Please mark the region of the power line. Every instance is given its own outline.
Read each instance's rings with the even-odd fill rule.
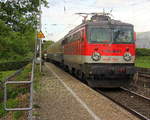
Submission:
[[[68,24],[68,26],[63,29],[63,30],[58,33],[52,36],[56,36],[56,37],[61,35],[62,34],[68,31],[67,28],[68,30],[68,28],[71,29],[77,25],[75,25],[76,23],[80,18],[80,17],[79,15],[76,19],[75,21],[74,19],[74,24]],[[59,24],[58,23],[58,25],[59,25]],[[63,25],[63,24],[62,23],[62,25]],[[65,25],[65,24],[64,23],[64,25]],[[66,30],[67,30],[67,31],[66,31]]]

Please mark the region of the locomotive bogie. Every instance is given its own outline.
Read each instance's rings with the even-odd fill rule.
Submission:
[[[85,64],[84,67],[85,75],[90,79],[87,79],[87,83],[88,82],[90,86],[95,87],[106,87],[104,88],[113,87],[117,87],[124,86],[130,83],[132,79],[135,72],[134,64],[127,64],[129,65],[125,64]]]

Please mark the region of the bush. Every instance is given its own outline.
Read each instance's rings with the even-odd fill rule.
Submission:
[[[23,32],[25,33],[20,32],[16,32],[12,30],[9,26],[4,23],[4,21],[0,20],[0,60],[9,60],[7,61],[15,60],[13,61],[21,60],[27,58],[34,56],[33,55],[35,43],[35,30],[31,27],[27,28],[29,29]]]
[[[150,49],[144,48],[137,48],[136,51],[136,55],[139,56],[150,56]]]
[[[0,103],[0,118],[3,117],[7,114],[7,110],[6,112],[4,108],[4,103]]]
[[[23,112],[21,111],[15,111],[13,114],[13,119],[16,120],[17,120],[22,116]]]
[[[139,56],[137,57],[136,58],[135,65],[138,67],[146,68],[150,68],[150,56]]]

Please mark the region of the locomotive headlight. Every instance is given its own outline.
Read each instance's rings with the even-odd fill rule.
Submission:
[[[128,52],[126,53],[125,53],[123,57],[125,61],[130,61],[132,57],[130,53]]]
[[[96,61],[100,60],[101,56],[100,53],[96,52],[94,52],[92,56],[92,58],[95,62]]]

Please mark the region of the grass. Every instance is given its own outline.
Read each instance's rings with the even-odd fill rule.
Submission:
[[[20,75],[16,76],[15,80],[16,79],[18,81],[25,81],[23,80],[27,81],[25,80],[30,80],[31,70],[32,65],[30,64],[29,63],[21,73]]]
[[[17,106],[18,104],[18,99],[9,99],[7,102],[7,107],[9,108],[13,108]],[[6,116],[8,112],[6,111],[5,111],[4,107],[4,103],[1,103],[0,106],[0,118]]]
[[[42,73],[40,73],[39,65],[36,65],[35,72],[35,78],[33,86],[34,84],[34,90],[37,91],[40,89],[39,79],[40,81],[42,77]]]
[[[13,120],[17,120],[22,116],[23,112],[21,111],[15,111],[13,114]]]
[[[8,76],[12,75],[15,71],[0,71],[0,82],[3,82]],[[4,96],[3,91],[4,90],[1,90],[3,88],[0,88],[0,96],[0,100],[3,99],[3,94]],[[3,85],[4,84],[0,83],[0,87],[3,87]],[[0,116],[1,116],[1,115],[0,114]]]
[[[5,116],[7,113],[4,109],[4,103],[0,103],[0,118]]]
[[[6,59],[0,59],[0,63],[12,62],[23,61],[24,59],[15,60],[11,59],[13,60],[9,59],[8,60]]]
[[[146,68],[150,68],[150,56],[137,56],[136,58],[135,65],[138,67]]]
[[[29,86],[25,85],[19,84],[21,85],[13,85],[9,86],[8,84],[7,89],[7,94],[8,96],[7,103],[6,103],[8,107],[15,108],[13,107],[18,107],[18,104],[20,107],[20,97],[25,94],[29,92],[28,87]],[[15,81],[25,81],[30,80],[31,70],[31,66],[33,65],[29,64],[28,64],[19,75],[12,79]],[[4,103],[1,101],[3,101],[2,97],[3,99],[3,89],[0,89],[0,118],[1,118],[8,115],[6,114],[9,113],[5,111],[4,108]],[[12,116],[12,120],[19,120],[19,119],[23,114],[23,112],[17,111],[15,112],[13,112]],[[3,79],[4,77],[4,76],[8,76],[9,75],[13,72],[15,71],[11,71],[9,72],[7,71],[3,73]]]
[[[18,58],[13,59],[15,58],[6,58],[8,59],[4,58],[0,58],[0,63],[11,62],[24,61],[32,59],[33,55],[33,53],[29,53],[29,54],[25,56],[27,57],[18,56]]]
[[[6,78],[16,72],[14,71],[0,71],[0,81],[2,81]]]

